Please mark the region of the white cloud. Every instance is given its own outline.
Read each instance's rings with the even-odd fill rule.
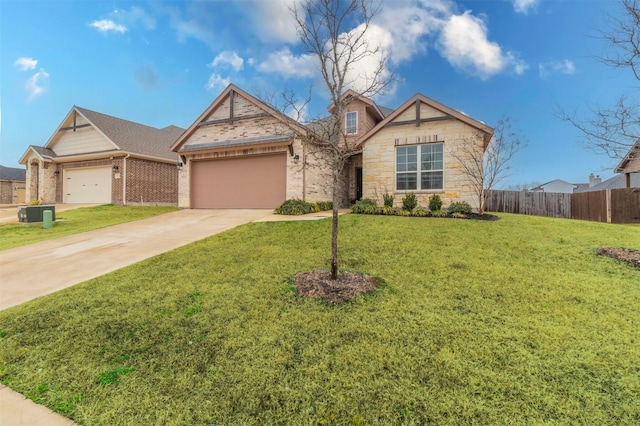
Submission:
[[[217,74],[213,73],[210,76],[205,86],[206,89],[216,92],[220,92],[221,91],[228,86],[231,82],[229,78],[224,78]]]
[[[290,9],[300,4],[303,0],[278,0],[266,1],[242,0],[238,3],[245,8],[251,15],[255,30],[263,41],[272,42],[280,42],[295,43],[298,39],[295,20],[291,14]]]
[[[526,14],[531,10],[533,9],[539,4],[540,0],[513,0],[514,10],[518,13]]]
[[[169,16],[169,27],[175,31],[177,40],[182,43],[192,39],[202,42],[207,46],[213,49],[219,44],[220,40],[211,29],[216,28],[216,24],[214,10],[211,5],[216,3],[206,2],[192,2],[186,4],[184,14],[188,16],[183,18],[183,12],[180,7],[166,6],[160,7],[161,12]]]
[[[571,75],[575,73],[575,66],[573,62],[569,60],[565,59],[561,61],[553,61],[539,64],[538,68],[539,70],[539,76],[542,78],[546,78],[554,74],[558,74]]]
[[[385,60],[385,67],[388,71],[394,66],[412,59],[419,55],[425,55],[430,47],[436,47],[438,52],[453,66],[467,73],[486,79],[503,72],[511,72],[521,76],[528,68],[526,62],[518,57],[517,52],[505,51],[498,42],[489,39],[487,25],[481,17],[475,16],[471,11],[459,12],[457,3],[450,0],[415,0],[411,1],[384,2],[367,32],[366,37],[371,46],[380,46],[379,52],[364,59],[354,66],[349,75],[351,81],[355,83],[364,81],[368,72],[376,67],[381,60]],[[265,72],[277,72],[286,77],[296,77],[301,78],[318,77],[317,58],[307,54],[294,55],[289,48],[284,48],[270,54],[258,66],[258,70]],[[253,5],[267,3],[274,6],[273,14],[277,10],[281,20],[290,13],[282,5],[293,3],[298,0],[281,0],[279,1],[249,3]],[[297,42],[297,37],[291,33],[286,38],[274,28],[265,24],[262,31],[273,31],[272,36],[293,43]],[[261,19],[262,9],[256,6],[250,11],[256,19]],[[295,22],[287,21],[290,28],[295,29]],[[248,0],[244,0],[242,4],[249,4]],[[360,30],[356,28],[349,32]],[[351,84],[352,88],[358,84]]]
[[[235,51],[224,51],[217,55],[209,66],[211,67],[224,66],[222,67],[230,66],[233,70],[238,71],[242,70],[244,61]]]
[[[14,66],[15,66],[21,71],[26,71],[31,70],[35,68],[38,62],[39,61],[32,58],[26,57],[20,57],[15,61]]]
[[[528,66],[522,61],[517,59],[515,55],[510,52],[504,53],[498,43],[490,41],[487,36],[488,30],[483,20],[473,15],[469,10],[460,15],[452,15],[446,23],[440,35],[439,41],[441,54],[454,66],[483,79],[487,79],[512,67],[517,74],[522,74]]]
[[[308,54],[297,56],[292,53],[288,47],[286,47],[278,51],[269,54],[266,60],[258,65],[259,71],[279,74],[286,78],[294,77],[301,78],[305,78],[314,77],[318,72],[316,64],[317,59],[314,55]]]
[[[45,88],[41,85],[48,79],[49,75],[44,69],[41,69],[25,82],[25,86],[26,92],[27,90],[29,100],[33,99],[41,95],[45,92]]]
[[[141,21],[144,27],[149,30],[155,29],[156,25],[156,19],[151,15],[147,13],[141,8],[136,6],[132,6],[129,11],[122,9],[118,9],[113,12],[109,16],[114,18],[115,21],[132,26]]]
[[[123,33],[128,30],[126,26],[120,24],[116,24],[114,21],[107,19],[103,19],[97,20],[88,25],[92,27],[103,33],[114,32],[119,33]]]

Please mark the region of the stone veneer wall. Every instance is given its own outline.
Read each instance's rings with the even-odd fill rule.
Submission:
[[[478,209],[478,201],[470,179],[463,169],[461,164],[453,157],[453,153],[462,154],[460,150],[461,144],[471,141],[478,150],[482,150],[483,140],[476,129],[458,120],[450,119],[446,120],[422,123],[418,128],[414,123],[383,128],[369,140],[365,144],[363,150],[363,197],[375,199],[382,205],[384,193],[394,194],[394,206],[401,207],[402,199],[408,192],[415,192],[420,206],[427,207],[429,198],[433,193],[441,196],[445,207],[455,201],[467,201],[473,208]],[[418,140],[443,142],[444,170],[444,189],[427,191],[395,191],[396,146],[416,144]]]
[[[25,184],[26,188],[25,201],[28,205],[33,200],[39,200],[45,204],[51,204],[56,202],[56,177],[54,173],[57,167],[53,163],[40,160],[35,154],[32,154],[27,161],[26,176],[26,180]]]

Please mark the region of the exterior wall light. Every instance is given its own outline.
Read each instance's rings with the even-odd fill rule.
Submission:
[[[113,165],[112,169],[114,173],[117,173],[119,170],[119,166],[117,165]]]
[[[57,170],[53,172],[54,176],[57,176],[55,177],[59,176],[60,172],[61,171]]]
[[[181,170],[182,166],[183,168],[183,163],[179,161],[176,164],[178,170]]]
[[[295,164],[297,164],[299,162],[300,156],[297,154],[295,154],[293,158]]]

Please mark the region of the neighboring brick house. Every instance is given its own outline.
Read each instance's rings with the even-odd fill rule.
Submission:
[[[171,147],[185,163],[179,173],[179,206],[185,208],[274,208],[286,199],[297,198],[311,201],[332,200],[331,176],[312,148],[295,136],[313,130],[315,125],[302,126],[235,86],[229,85]],[[471,181],[452,154],[461,155],[459,147],[464,142],[484,152],[492,136],[493,129],[463,114],[421,95],[417,94],[395,110],[384,108],[352,91],[347,91],[343,96],[351,98],[344,111],[344,135],[356,148],[345,167],[339,198],[343,207],[362,197],[375,198],[382,204],[383,193],[394,194],[398,206],[406,193],[415,192],[421,205],[427,206],[430,194],[441,195],[445,204],[455,201],[466,201],[473,205],[477,202]]]
[[[43,146],[30,146],[19,161],[26,166],[26,201],[39,200],[45,203],[93,203],[177,205],[178,200],[177,157],[169,148],[184,130],[173,125],[158,129],[74,106],[66,116],[47,143]]]
[[[0,164],[0,204],[22,204],[25,200],[25,169],[19,168],[13,168],[2,166]]]

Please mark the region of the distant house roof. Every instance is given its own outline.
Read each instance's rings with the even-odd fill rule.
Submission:
[[[25,181],[26,177],[26,170],[22,168],[13,168],[7,167],[0,165],[0,180],[15,181]]]
[[[619,164],[614,171],[616,173],[640,172],[640,170],[624,170],[634,159],[640,158],[640,138],[636,140],[635,144],[631,147],[629,151]]]
[[[572,192],[577,186],[577,184],[573,184],[560,179],[556,179],[551,181],[544,183],[534,188],[531,188],[530,191],[535,192],[545,191],[548,192]],[[553,191],[548,189],[547,186],[553,189],[554,185],[556,187],[565,187],[568,191]]]
[[[574,192],[583,192],[589,189],[590,185],[589,183],[576,183],[578,184],[573,184],[575,185]]]
[[[618,174],[609,179],[608,179],[581,192],[602,191],[602,190],[611,189],[625,188],[625,176],[621,174]],[[631,187],[640,187],[640,172],[638,173],[630,173]]]

